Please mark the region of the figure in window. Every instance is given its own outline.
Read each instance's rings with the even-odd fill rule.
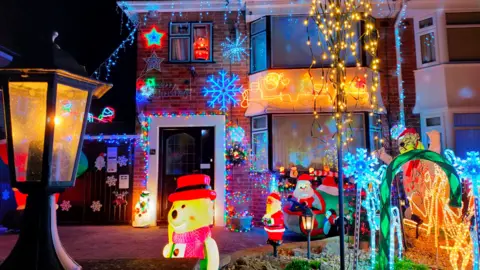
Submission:
[[[205,61],[209,60],[209,47],[208,40],[203,37],[198,37],[194,43],[194,48],[195,60],[205,60]]]

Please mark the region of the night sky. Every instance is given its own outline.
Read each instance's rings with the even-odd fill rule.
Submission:
[[[34,46],[34,43],[28,43],[28,34],[20,34],[38,29],[53,29],[59,32],[56,42],[62,49],[68,52],[82,65],[86,66],[87,71],[90,76],[104,60],[113,52],[129,33],[125,25],[127,19],[117,7],[115,0],[93,0],[71,1],[59,0],[55,1],[49,0],[0,0],[0,45],[15,51],[23,45]],[[102,99],[93,101],[91,111],[94,115],[98,115],[105,106],[112,106],[116,111],[115,124],[103,124],[103,133],[117,134],[122,133],[133,134],[136,116],[135,109],[136,52],[136,42],[131,46],[127,46],[127,49],[119,54],[120,58],[112,70],[108,82],[115,85]],[[123,17],[124,26],[120,25]],[[124,30],[120,32],[121,26]]]

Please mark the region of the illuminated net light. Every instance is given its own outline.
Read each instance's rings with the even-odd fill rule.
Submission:
[[[245,59],[249,55],[247,52],[246,44],[244,44],[245,40],[246,40],[247,36],[243,37],[240,33],[234,40],[232,40],[228,37],[227,36],[226,41],[221,43],[222,50],[222,54],[224,58],[227,58],[233,63],[239,62]]]
[[[210,85],[208,88],[204,86],[203,90],[204,96],[211,96],[211,99],[207,103],[210,107],[214,108],[218,103],[220,106],[219,110],[224,112],[228,110],[228,106],[231,105],[236,106],[239,102],[237,95],[242,92],[243,86],[238,86],[239,79],[238,75],[234,74],[227,78],[227,72],[222,69],[219,73],[220,77],[216,78],[212,75],[208,77],[207,81]]]

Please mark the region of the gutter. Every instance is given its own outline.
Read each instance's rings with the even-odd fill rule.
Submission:
[[[406,15],[406,11],[407,5],[408,0],[402,0],[401,4],[401,8],[396,17],[394,26],[395,32],[395,44],[396,52],[397,72],[396,70],[398,84],[399,98],[399,113],[400,115],[399,124],[405,127],[406,123],[405,119],[405,115],[404,98],[405,98],[403,86],[402,69],[402,62],[403,62],[401,54],[401,43],[400,30],[399,28],[401,23],[404,19]]]

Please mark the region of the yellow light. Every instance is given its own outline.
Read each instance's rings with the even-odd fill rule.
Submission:
[[[56,116],[55,116],[54,120],[54,124],[56,125],[60,125],[62,121],[60,117]]]

